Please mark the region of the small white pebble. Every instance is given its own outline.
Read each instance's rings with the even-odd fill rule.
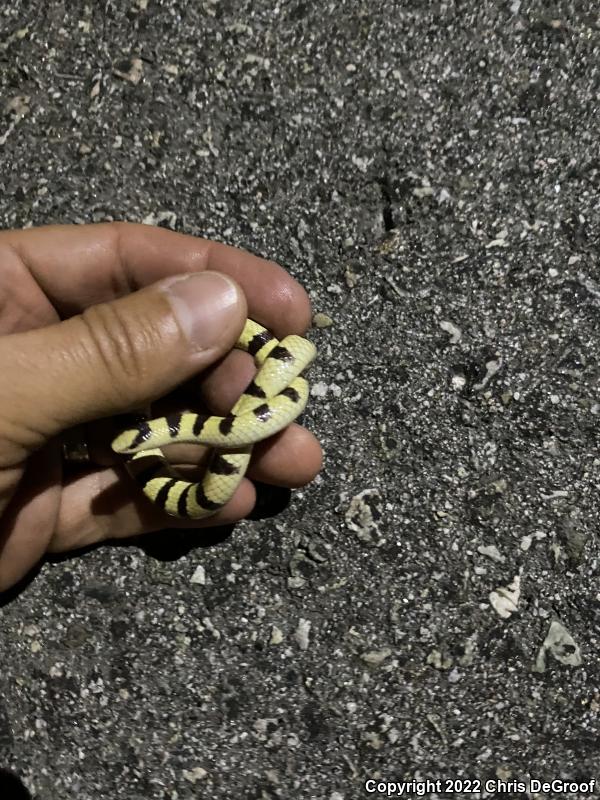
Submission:
[[[451,683],[455,683],[459,681],[460,679],[460,672],[455,668],[448,673],[448,681]]]
[[[188,781],[194,784],[198,781],[206,777],[207,771],[201,767],[196,767],[191,770],[183,770],[183,777]]]
[[[498,587],[497,589],[489,593],[489,599],[490,603],[499,616],[505,619],[509,617],[517,610],[520,597],[521,587],[521,581],[520,574],[515,576],[511,584],[507,586]]]
[[[265,776],[270,783],[277,785],[280,783],[279,775],[277,771],[278,770],[270,769],[265,771]]]
[[[273,624],[269,644],[274,645],[278,645],[283,641],[284,637],[282,630]]]
[[[301,650],[307,650],[309,643],[309,636],[312,623],[308,620],[300,618],[294,637]]]
[[[454,344],[458,343],[461,339],[462,335],[462,331],[455,324],[450,321],[446,320],[442,320],[439,324],[441,329],[448,333],[450,337],[450,343]]]
[[[361,655],[361,659],[366,663],[374,666],[378,666],[387,658],[392,654],[392,650],[386,647],[379,650],[374,650],[366,652]]]
[[[198,565],[192,576],[190,580],[191,583],[196,584],[205,585],[206,581],[205,569],[203,565]]]
[[[356,166],[359,171],[363,173],[366,173],[371,159],[364,158],[354,155],[351,158],[353,165]]]
[[[322,382],[318,382],[312,386],[311,391],[311,396],[318,397],[324,397],[327,393],[328,387],[326,383]]]
[[[330,327],[333,323],[332,318],[328,315],[322,312],[317,312],[313,317],[312,321],[314,326],[318,328],[323,328]]]
[[[487,556],[492,559],[500,563],[505,562],[505,557],[503,556],[495,545],[482,546],[477,547],[477,551],[481,554]]]
[[[451,380],[452,388],[456,391],[460,391],[466,384],[466,379],[464,375],[460,374],[453,375]]]
[[[521,538],[520,545],[520,549],[526,553],[530,548],[533,540],[533,535],[526,535]]]

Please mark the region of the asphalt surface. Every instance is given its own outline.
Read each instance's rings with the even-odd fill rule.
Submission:
[[[0,747],[6,796],[43,800],[183,800],[208,798],[351,800],[384,795],[366,790],[365,781],[472,779],[482,784],[427,787],[428,797],[585,797],[585,787],[565,794],[519,790],[527,779],[585,781],[599,778],[600,645],[598,396],[600,320],[598,107],[600,99],[600,19],[589,2],[277,2],[273,0],[50,3],[14,1],[0,9],[0,224],[4,227],[117,219],[138,220],[216,238],[277,260],[306,286],[325,326],[310,332],[321,354],[311,371],[313,397],[304,421],[323,441],[327,461],[317,482],[295,494],[280,514],[207,537],[157,536],[142,546],[100,549],[43,567],[38,576],[2,608]]]

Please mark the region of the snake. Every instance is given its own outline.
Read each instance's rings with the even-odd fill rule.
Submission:
[[[305,410],[309,394],[309,383],[301,374],[316,356],[316,347],[308,340],[292,333],[279,341],[270,330],[248,318],[234,347],[253,356],[257,372],[228,414],[220,416],[183,411],[152,419],[145,414],[135,415],[135,425],[120,432],[111,445],[115,452],[126,456],[125,465],[129,473],[149,500],[169,515],[181,518],[200,519],[214,514],[230,500],[244,476],[251,457],[253,445],[283,430]],[[213,448],[202,480],[195,482],[184,481],[170,465],[161,448],[172,443],[201,444]]]

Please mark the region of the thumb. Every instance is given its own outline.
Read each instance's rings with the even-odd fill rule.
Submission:
[[[40,447],[53,436],[76,424],[133,410],[166,393],[224,355],[236,342],[247,315],[246,301],[242,291],[232,279],[216,272],[202,272],[171,277],[122,298],[89,307],[80,315],[46,328],[0,337],[0,438],[27,453]]]

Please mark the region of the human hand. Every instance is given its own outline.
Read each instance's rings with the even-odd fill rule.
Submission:
[[[250,513],[257,497],[250,479],[292,488],[309,482],[320,470],[322,453],[317,438],[296,423],[255,447],[247,475],[230,501],[206,521],[173,518],[148,502],[126,473],[120,459],[109,448],[118,429],[111,417],[138,409],[168,394],[153,410],[153,416],[194,404],[200,395],[210,413],[226,414],[256,372],[250,355],[232,349],[248,315],[281,337],[291,333],[303,334],[310,322],[310,304],[305,290],[279,266],[232,247],[144,225],[111,223],[81,226],[57,226],[0,233],[0,592],[15,584],[47,552],[60,552],[112,538],[124,538],[168,527],[193,528],[230,524]],[[65,470],[61,454],[61,434],[67,429],[84,422],[92,463],[72,474]],[[165,452],[187,481],[197,479],[198,448],[193,445],[171,445]],[[193,274],[166,287],[170,277]]]

